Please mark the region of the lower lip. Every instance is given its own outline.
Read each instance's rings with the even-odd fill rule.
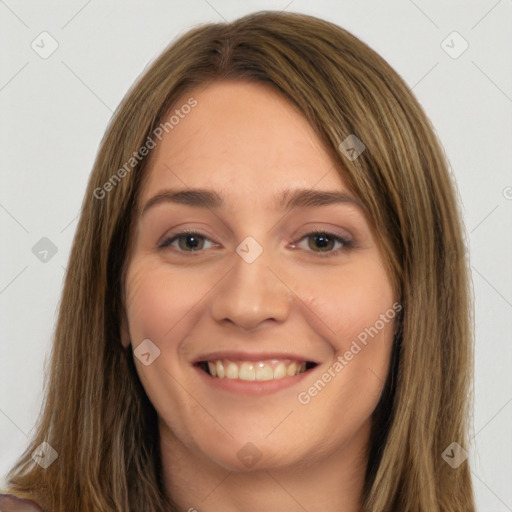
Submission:
[[[195,368],[201,379],[209,386],[215,389],[226,391],[241,395],[261,395],[273,393],[285,389],[302,382],[304,378],[310,374],[316,367],[298,375],[284,377],[280,379],[275,379],[264,381],[247,381],[239,379],[234,379],[213,377],[197,366]]]

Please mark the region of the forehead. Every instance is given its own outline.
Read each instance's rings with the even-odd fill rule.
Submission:
[[[143,200],[166,187],[206,187],[226,192],[226,196],[236,199],[248,198],[264,200],[273,196],[276,191],[292,187],[316,187],[345,191],[342,181],[327,151],[309,123],[297,109],[271,86],[266,84],[232,80],[215,82],[191,91],[178,100],[168,114],[166,120],[174,114],[173,123],[164,134],[155,151],[143,195]],[[197,102],[193,108],[182,107],[190,103],[190,97]]]

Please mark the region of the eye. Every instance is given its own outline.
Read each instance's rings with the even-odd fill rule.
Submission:
[[[337,255],[343,250],[347,250],[353,247],[353,242],[348,239],[327,231],[316,230],[301,237],[298,244],[292,244],[293,249],[298,245],[300,249],[305,247],[300,247],[300,243],[307,241],[307,250],[314,252],[323,257]],[[165,239],[158,247],[161,248],[171,247],[180,252],[200,252],[204,249],[208,249],[213,247],[213,243],[205,236],[198,232],[192,231],[183,231]]]
[[[330,232],[317,230],[303,236],[299,241],[299,243],[306,239],[307,246],[312,252],[319,253],[320,256],[331,256],[339,254],[340,251],[352,248],[353,242],[346,238],[342,237]]]
[[[185,231],[176,234],[164,240],[159,246],[159,248],[171,247],[176,248],[175,242],[177,242],[178,246],[177,250],[184,252],[199,252],[203,249],[211,248],[211,246],[204,246],[208,243],[212,244],[212,242],[203,235],[197,232],[191,231]]]

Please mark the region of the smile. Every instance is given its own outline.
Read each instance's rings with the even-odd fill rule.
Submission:
[[[258,381],[279,380],[288,377],[299,375],[316,366],[316,363],[304,361],[282,360],[273,359],[258,361],[236,361],[225,359],[219,359],[208,361],[201,361],[197,363],[200,368],[214,378],[250,381]]]

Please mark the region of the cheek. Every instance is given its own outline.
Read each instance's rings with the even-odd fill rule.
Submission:
[[[395,316],[393,292],[388,278],[379,260],[369,258],[339,272],[331,272],[323,276],[311,276],[311,279],[302,281],[306,282],[315,283],[303,289],[304,299],[310,307],[322,321],[326,328],[325,335],[336,351],[343,351],[347,349],[351,341],[358,338],[364,340],[364,333],[368,334],[368,330],[375,334],[374,327],[385,336],[392,328],[392,320]],[[382,315],[386,317],[383,324]]]
[[[201,407],[188,396],[176,382],[186,382],[178,352],[180,347],[179,341],[190,331],[194,308],[209,289],[206,285],[192,286],[185,272],[171,272],[163,266],[148,258],[144,261],[133,261],[128,271],[126,283],[128,327],[134,350],[144,339],[149,339],[156,344],[161,352],[151,365],[145,366],[135,357],[137,372],[144,388],[153,405],[164,422],[168,426],[183,440],[191,438],[190,425],[184,426],[182,418],[193,418],[201,414]]]
[[[389,366],[395,322],[397,312],[391,285],[380,261],[370,259],[343,272],[329,274],[328,278],[308,281],[315,284],[303,292],[308,305],[322,321],[323,326],[322,335],[330,344],[332,352],[332,359],[325,369],[328,373],[324,378],[329,383],[324,387],[322,382],[312,391],[312,395],[321,394],[323,398],[314,401],[336,402],[351,409],[365,408],[371,411],[376,402],[384,384]]]
[[[132,265],[127,277],[127,313],[130,333],[133,337],[142,339],[147,338],[163,341],[174,329],[178,329],[181,322],[186,323],[186,317],[192,313],[194,307],[209,288],[203,279],[202,284],[196,283],[192,286],[185,272],[170,272],[154,262],[136,263]],[[135,342],[140,340],[131,339]]]

